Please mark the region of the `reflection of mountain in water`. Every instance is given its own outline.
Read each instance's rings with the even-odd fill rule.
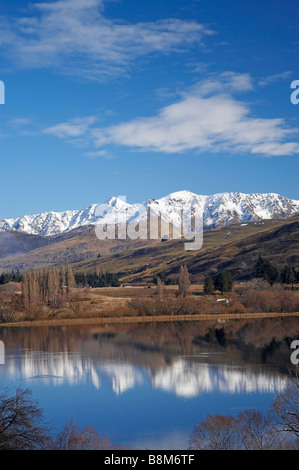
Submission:
[[[38,352],[31,352],[27,349],[22,356],[11,356],[7,357],[5,372],[9,377],[20,378],[30,380],[48,381],[49,385],[56,386],[68,384],[72,385],[79,384],[89,384],[98,389],[111,387],[116,394],[121,394],[138,386],[147,386],[173,393],[180,397],[189,398],[197,396],[202,393],[216,392],[238,393],[282,391],[287,384],[287,378],[278,373],[275,369],[258,368],[249,366],[245,367],[231,365],[223,363],[219,364],[215,363],[199,362],[197,358],[191,358],[177,357],[169,364],[155,368],[137,366],[132,363],[106,359],[100,360],[86,358],[79,354],[64,352],[51,354]]]
[[[172,366],[158,370],[153,380],[154,387],[173,392],[177,395],[184,397],[193,397],[204,392],[213,392],[217,391],[227,393],[273,392],[274,390],[281,391],[286,387],[286,378],[278,374],[265,369],[254,370],[253,368],[247,368],[225,364],[217,365],[193,363],[179,358]]]

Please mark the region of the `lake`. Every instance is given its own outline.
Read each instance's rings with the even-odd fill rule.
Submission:
[[[137,449],[187,449],[189,435],[196,423],[210,414],[236,414],[251,407],[265,412],[270,408],[276,392],[282,392],[287,385],[291,351],[290,342],[299,337],[299,317],[286,317],[273,319],[154,323],[107,325],[24,327],[0,327],[0,340],[5,344],[5,364],[0,365],[0,383],[5,386],[29,388],[43,410],[47,421],[57,433],[71,417],[80,426],[88,425],[96,427],[100,434],[109,436],[113,443]]]

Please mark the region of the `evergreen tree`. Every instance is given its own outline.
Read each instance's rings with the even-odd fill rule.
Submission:
[[[222,272],[218,273],[215,279],[214,284],[215,289],[219,291],[223,294],[224,292],[228,292],[232,290],[232,284],[233,286],[232,278],[230,273],[225,271],[220,271]]]
[[[267,259],[262,258],[261,254],[259,257],[255,265],[255,277],[262,278],[268,281],[271,285],[276,282],[279,282],[280,278],[279,273],[276,267],[270,263]]]
[[[118,287],[120,284],[117,274],[109,272],[103,273],[99,273],[95,272],[86,274],[81,272],[74,273],[74,278],[76,285],[87,286],[87,285],[94,288],[99,287]]]
[[[293,284],[297,281],[297,274],[295,269],[294,266],[289,265],[285,265],[280,275],[280,281],[284,284],[288,285],[292,285],[292,289],[293,288]]]
[[[261,257],[263,256],[259,255],[258,259],[255,265],[255,277],[262,278],[264,278],[267,270],[265,260]]]
[[[0,285],[2,285],[11,282],[22,282],[23,278],[23,275],[17,270],[16,272],[12,270],[11,272],[3,272],[0,276]]]
[[[206,295],[210,295],[214,294],[215,288],[214,283],[211,277],[210,276],[206,276],[204,280],[204,292]]]
[[[74,274],[74,278],[75,278],[76,285],[86,286],[87,284],[87,279],[85,273],[79,272],[78,272]]]

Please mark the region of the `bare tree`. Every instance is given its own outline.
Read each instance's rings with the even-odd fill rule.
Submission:
[[[76,287],[76,283],[74,275],[71,267],[69,266],[68,265],[66,272],[67,292],[70,293],[71,293],[74,288]]]
[[[203,421],[198,423],[194,428],[189,438],[190,449],[209,450],[234,450],[240,448],[238,430],[238,422],[233,416],[210,415]]]
[[[2,389],[0,392],[0,450],[34,450],[44,448],[46,444],[49,440],[48,435],[48,430],[43,423],[43,411],[38,407],[36,402],[32,399],[30,390],[25,390],[17,389],[15,394],[12,396],[8,389]]]
[[[208,416],[205,420],[196,424],[190,436],[189,442],[191,449],[208,450],[279,450],[286,449],[291,447],[283,434],[275,429],[270,415],[265,415],[258,411],[251,410],[247,410],[241,413],[235,418],[231,416],[212,415]]]
[[[63,266],[60,268],[54,267],[37,270],[28,271],[24,277],[22,284],[22,296],[25,319],[31,320],[37,317],[42,311],[42,307],[49,306],[50,308],[49,316],[51,317],[57,314],[62,305],[63,298],[73,295],[76,285],[75,278],[71,267],[67,267],[67,271]]]
[[[0,323],[5,323],[14,321],[16,315],[21,306],[21,303],[18,295],[15,294],[13,289],[8,289],[3,292],[3,294],[1,290],[0,297]],[[11,285],[7,287],[12,287]]]
[[[290,371],[290,383],[284,392],[278,395],[274,402],[273,408],[275,415],[275,420],[276,428],[279,430],[289,434],[294,437],[298,442],[299,436],[299,368],[298,366],[292,371]]]
[[[49,303],[48,317],[51,318],[52,318],[56,317],[59,311],[63,306],[63,299],[61,295],[59,295],[50,302]]]
[[[188,269],[186,265],[182,266],[181,266],[179,274],[178,282],[179,290],[179,296],[183,297],[183,298],[187,296],[190,285],[191,284]]]
[[[60,294],[63,295],[65,294],[65,289],[67,281],[66,278],[66,273],[65,268],[62,264],[60,271],[59,276],[60,274],[60,283],[59,281],[60,287]]]
[[[281,450],[286,447],[286,443],[284,437],[281,433],[277,432],[269,415],[266,415],[258,411],[252,410],[247,410],[239,414],[238,418],[239,434],[244,450]]]
[[[54,450],[104,450],[119,449],[119,446],[115,446],[107,436],[101,437],[95,428],[91,426],[85,426],[80,429],[78,425],[77,426],[72,418],[64,427],[60,433],[56,437],[54,441],[52,446]]]
[[[57,268],[54,266],[49,269],[47,277],[47,295],[49,304],[53,303],[54,302],[55,303],[59,296],[60,292],[60,287],[59,283],[60,279],[59,278],[59,274]]]
[[[163,299],[165,292],[165,285],[162,280],[158,276],[157,281],[156,290],[157,296],[161,299]]]

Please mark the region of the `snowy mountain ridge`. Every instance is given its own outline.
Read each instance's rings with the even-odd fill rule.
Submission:
[[[216,228],[236,223],[243,223],[254,222],[266,219],[275,219],[284,218],[299,214],[299,201],[287,198],[275,193],[268,193],[262,194],[258,193],[246,194],[238,192],[222,193],[211,195],[199,195],[186,190],[172,193],[159,199],[150,199],[142,203],[130,204],[121,197],[113,197],[100,204],[93,204],[81,210],[68,210],[61,212],[45,212],[34,215],[28,215],[18,218],[0,220],[0,231],[17,231],[35,235],[48,236],[56,235],[83,226],[100,223],[111,224],[118,218],[137,224],[146,221],[148,209],[167,222],[171,221],[173,225],[179,227],[181,223],[183,213],[185,218],[190,217],[191,208],[196,208],[202,215],[204,229]]]

